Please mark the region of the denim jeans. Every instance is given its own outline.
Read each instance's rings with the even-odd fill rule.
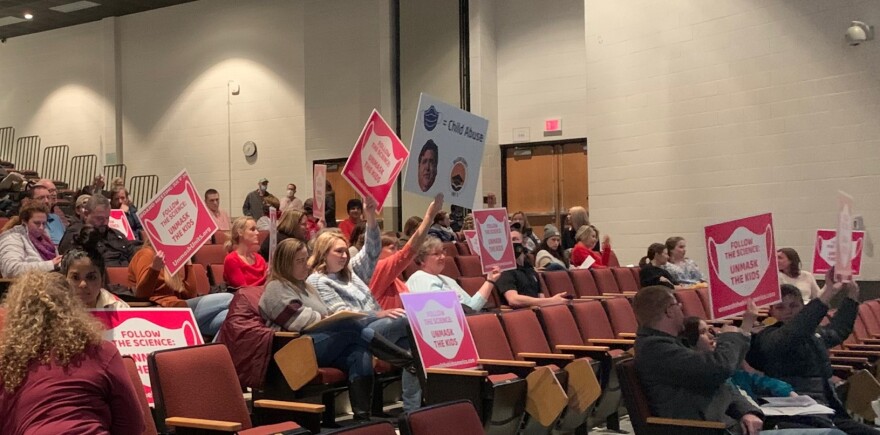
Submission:
[[[319,366],[331,366],[347,372],[349,381],[366,376],[373,376],[372,355],[369,350],[369,344],[362,335],[364,328],[355,322],[340,322],[316,331],[305,333],[313,339],[316,357]]]
[[[411,349],[411,344],[407,332],[408,321],[405,317],[393,319],[394,318],[381,318],[377,319],[372,317],[365,320],[366,326],[395,344],[407,350]],[[421,390],[418,378],[404,369],[401,379],[402,397],[404,411],[411,411],[419,408],[421,403]]]
[[[187,305],[193,312],[201,333],[205,335],[215,336],[219,330],[228,313],[228,307],[233,296],[231,293],[215,293],[201,296],[186,300]]]

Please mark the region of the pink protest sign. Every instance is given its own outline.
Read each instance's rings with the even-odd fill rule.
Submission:
[[[313,165],[313,215],[316,219],[323,220],[325,219],[325,207],[326,185],[326,165]]]
[[[128,240],[135,240],[135,236],[125,215],[123,210],[119,209],[114,209],[110,211],[110,215],[108,221],[108,226],[111,228],[116,230],[125,235]]]
[[[473,210],[474,220],[479,247],[478,255],[481,261],[482,271],[485,275],[495,267],[499,267],[501,271],[508,270],[516,268],[516,260],[511,240],[506,208],[494,208],[494,209]]]
[[[824,274],[832,267],[836,265],[836,253],[837,247],[836,238],[837,230],[822,229],[817,230],[816,239],[813,256],[813,273],[820,275]],[[863,231],[852,231],[852,238],[851,269],[853,277],[860,275],[860,269],[865,232]]]
[[[344,167],[341,175],[364,197],[371,197],[375,199],[380,210],[394,182],[410,152],[384,120],[378,112],[374,109],[367,121]]]
[[[153,351],[203,344],[203,340],[191,310],[187,308],[146,308],[121,310],[99,309],[90,310],[93,315],[107,327],[103,334],[103,338],[114,343],[122,355],[132,357],[136,364],[149,404],[154,404],[146,357]]]
[[[764,214],[705,227],[705,235],[709,266],[709,282],[712,317],[718,319],[737,315],[745,311],[747,300],[752,299],[757,306],[764,306],[775,303],[781,300],[776,261],[772,214]]]
[[[836,280],[847,281],[851,280],[854,274],[852,262],[853,262],[853,239],[852,235],[853,231],[853,198],[844,192],[838,192],[838,204],[839,202],[837,233],[840,237],[836,237],[835,248],[836,254],[835,271],[835,276]]]
[[[480,250],[479,241],[475,230],[463,230],[463,233],[470,249],[472,255],[480,255]]]
[[[400,295],[407,314],[407,318],[412,329],[423,368],[440,368],[469,369],[477,366],[478,355],[473,338],[457,295],[453,292],[404,293]]]
[[[173,274],[180,270],[195,252],[205,244],[218,229],[217,225],[201,198],[187,173],[185,168],[150,200],[138,215],[154,249],[165,254],[165,263],[169,272]]]

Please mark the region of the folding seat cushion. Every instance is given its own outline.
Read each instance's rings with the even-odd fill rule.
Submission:
[[[467,400],[448,403],[425,407],[405,414],[400,419],[401,434],[408,435],[461,434],[475,434],[484,433],[484,430],[474,406]]]
[[[624,297],[608,299],[603,301],[605,305],[608,316],[616,336],[619,337],[621,333],[628,334],[635,334],[638,328],[638,324],[630,302]]]
[[[223,264],[227,253],[223,244],[206,244],[195,253],[193,257],[193,263],[201,264],[206,266],[212,264]]]
[[[541,276],[548,292],[548,296],[552,296],[559,293],[565,293],[573,296],[576,294],[574,286],[567,271],[545,271],[543,272],[539,272],[539,276]]]
[[[601,269],[590,269],[593,275],[593,277],[601,294],[607,294],[611,293],[616,294],[622,293],[619,287],[611,269],[605,268]]]
[[[615,267],[610,269],[618,284],[618,286],[622,292],[636,292],[640,289],[639,280],[635,280],[630,269],[625,267]]]

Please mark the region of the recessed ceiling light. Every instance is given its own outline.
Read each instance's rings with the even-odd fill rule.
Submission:
[[[33,19],[33,15],[30,13],[26,13],[22,16],[27,20],[31,20]]]

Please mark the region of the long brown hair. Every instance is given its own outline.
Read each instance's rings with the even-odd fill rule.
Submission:
[[[794,278],[800,276],[801,260],[797,251],[792,248],[786,247],[785,248],[781,248],[776,252],[784,254],[789,260],[790,264],[788,270],[782,271],[786,274]]]
[[[270,272],[269,281],[278,281],[288,287],[292,288],[296,291],[310,293],[315,297],[317,292],[303,281],[297,279],[293,274],[292,270],[296,256],[301,250],[306,249],[306,244],[301,240],[294,238],[289,238],[279,242],[273,255]]]
[[[79,298],[71,291],[64,277],[58,273],[32,272],[20,276],[11,286],[5,301],[7,310],[4,327],[0,331],[0,377],[7,392],[13,392],[24,382],[29,364],[36,360],[45,363],[55,361],[65,367],[85,351],[87,346],[100,344],[102,326],[86,310]]]

